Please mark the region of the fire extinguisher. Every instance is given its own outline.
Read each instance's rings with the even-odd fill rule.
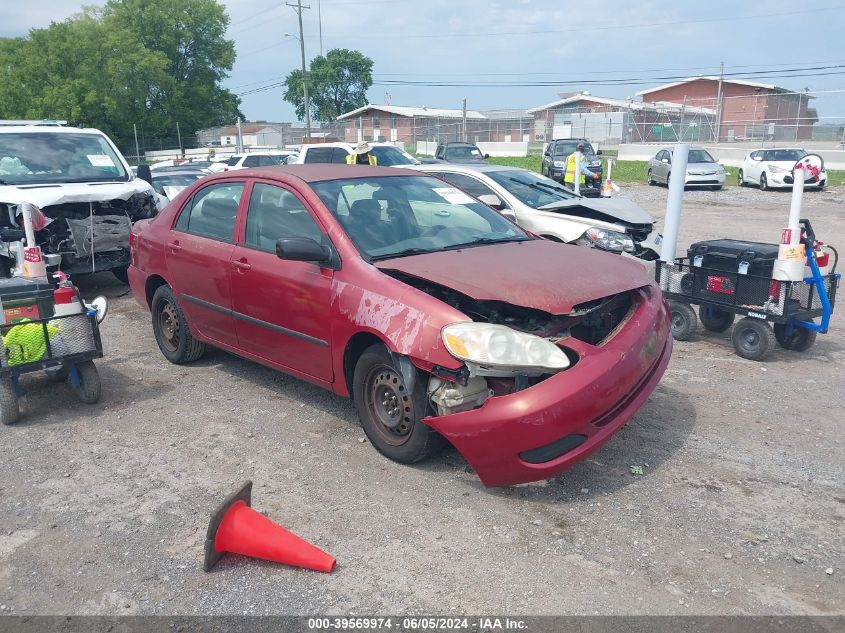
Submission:
[[[55,316],[64,316],[83,313],[84,309],[78,290],[65,273],[59,271],[54,273],[54,277],[58,282],[54,292],[54,312]]]

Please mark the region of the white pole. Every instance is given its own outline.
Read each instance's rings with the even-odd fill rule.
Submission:
[[[672,170],[675,174],[675,178],[670,178],[669,190],[667,200],[666,213],[662,246],[660,259],[664,262],[674,263],[675,259],[678,231],[682,207],[686,172],[688,160],[689,144],[675,144],[672,154]]]
[[[237,133],[237,152],[242,154],[243,150],[243,144],[241,126],[241,120],[239,116],[236,121]]]
[[[576,195],[580,195],[581,162],[580,161],[581,153],[576,151],[576,157],[574,177],[574,191]]]
[[[793,172],[793,186],[788,225],[782,230],[778,258],[774,263],[773,278],[782,281],[802,281],[804,274],[804,261],[805,255],[800,245],[800,229],[799,225],[802,208],[802,203],[805,180],[804,166],[798,164]]]

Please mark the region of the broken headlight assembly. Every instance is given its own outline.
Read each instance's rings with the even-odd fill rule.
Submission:
[[[462,322],[446,326],[441,333],[442,339],[449,353],[456,358],[465,362],[473,375],[502,376],[537,376],[556,372],[567,368],[570,364],[569,358],[558,346],[543,338],[516,330],[503,325],[473,322]]]
[[[590,227],[583,235],[581,239],[586,244],[603,250],[615,252],[624,252],[633,253],[636,249],[633,241],[629,236],[624,233],[594,227]]]

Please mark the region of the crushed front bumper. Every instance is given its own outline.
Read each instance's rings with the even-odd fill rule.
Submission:
[[[617,333],[600,347],[569,338],[560,342],[578,354],[579,360],[575,366],[522,391],[507,395],[491,397],[478,409],[423,420],[445,437],[461,452],[486,486],[504,486],[549,478],[575,465],[600,447],[640,409],[658,384],[670,359],[672,347],[668,311],[659,289],[653,287],[641,292],[641,299]]]

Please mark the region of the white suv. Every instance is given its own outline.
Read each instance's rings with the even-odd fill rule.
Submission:
[[[303,145],[295,159],[291,159],[290,164],[304,164],[325,163],[345,164],[347,157],[354,151],[355,145],[343,142],[326,143]],[[402,167],[419,164],[420,162],[402,149],[386,142],[368,142],[372,149],[370,153],[376,157],[378,166],[391,166]]]
[[[212,163],[208,168],[214,173],[219,172],[239,170],[254,167],[262,167],[278,165],[286,163],[288,158],[297,152],[291,151],[272,151],[270,152],[252,152],[244,154],[236,154],[227,159]]]

